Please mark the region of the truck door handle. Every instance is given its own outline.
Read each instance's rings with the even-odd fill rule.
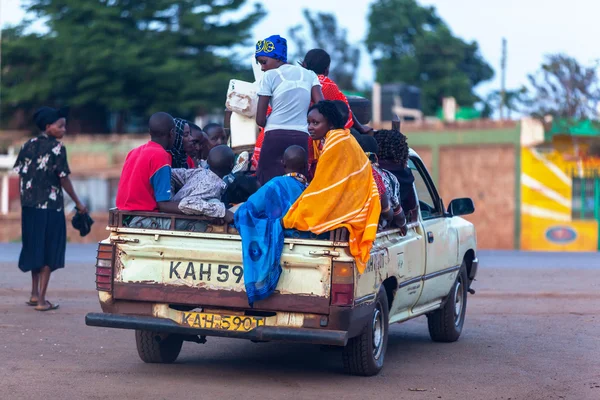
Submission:
[[[336,251],[324,250],[320,250],[322,251],[309,251],[309,254],[312,256],[326,256],[339,257],[340,255],[340,253]]]
[[[427,232],[427,235],[428,243],[433,243],[434,239],[434,236],[432,232]]]
[[[134,238],[130,238],[126,237],[117,236],[115,237],[111,237],[110,240],[113,243],[128,243],[126,242],[133,243],[139,243],[139,239]]]

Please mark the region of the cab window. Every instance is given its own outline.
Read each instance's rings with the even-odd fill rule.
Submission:
[[[443,212],[440,207],[439,197],[428,174],[424,166],[420,160],[416,158],[410,158],[408,164],[412,171],[415,181],[414,183],[418,198],[421,215],[424,220],[443,216]]]

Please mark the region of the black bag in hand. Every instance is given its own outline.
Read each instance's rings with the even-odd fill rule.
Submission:
[[[88,213],[83,213],[76,212],[76,213],[72,220],[72,226],[76,229],[80,231],[80,236],[83,237],[87,235],[91,231],[91,227],[94,221]]]

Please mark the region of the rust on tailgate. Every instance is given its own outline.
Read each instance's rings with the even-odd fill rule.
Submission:
[[[218,291],[195,287],[175,286],[156,284],[134,283],[124,283],[114,282],[114,298],[118,299],[150,302],[155,303],[184,304],[198,306],[214,306],[232,308],[249,309],[246,293],[242,292],[223,290]],[[257,310],[274,311],[309,312],[317,314],[329,314],[329,299],[324,297],[274,293],[269,298],[255,303],[253,309]]]

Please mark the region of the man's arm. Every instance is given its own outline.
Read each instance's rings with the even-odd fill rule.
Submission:
[[[390,222],[393,218],[393,211],[390,206],[389,203],[389,198],[387,194],[387,193],[380,196],[381,208],[381,212],[380,217],[381,219]]]
[[[366,134],[373,135],[374,132],[372,128],[366,125],[363,125],[359,122],[354,113],[352,113],[352,117],[353,123],[354,121],[353,127],[362,134]]]
[[[178,207],[180,203],[171,201],[171,168],[169,165],[165,165],[156,170],[150,179],[150,182],[154,192],[154,196],[160,212],[182,214]]]
[[[179,208],[179,202],[167,201],[163,201],[165,202],[158,202],[158,207],[160,212],[166,213],[177,214],[183,214],[183,213]]]

